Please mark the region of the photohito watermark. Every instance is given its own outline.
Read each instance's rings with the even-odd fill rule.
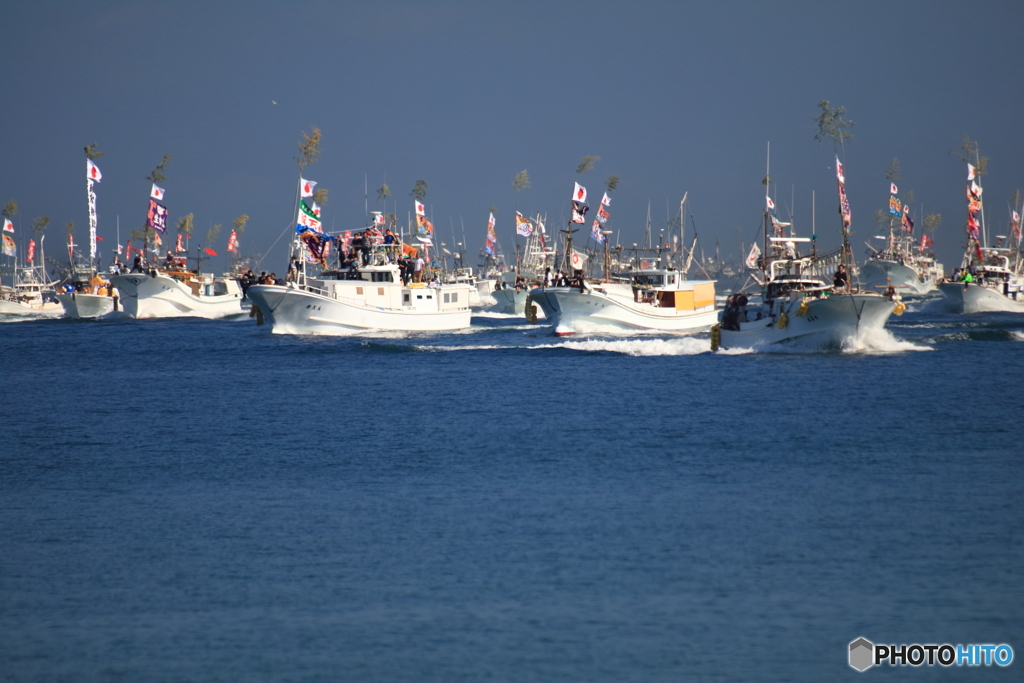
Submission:
[[[862,672],[873,666],[885,663],[891,666],[936,666],[1007,666],[1012,663],[1014,655],[1013,650],[1009,645],[977,644],[966,645],[934,644],[886,645],[874,644],[864,638],[859,638],[849,644],[849,665],[858,671]]]

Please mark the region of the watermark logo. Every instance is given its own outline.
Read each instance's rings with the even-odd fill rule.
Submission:
[[[1004,644],[972,644],[968,645],[934,644],[911,644],[891,645],[874,644],[862,637],[852,641],[849,645],[848,661],[850,666],[858,671],[862,672],[873,666],[879,666],[883,664],[905,666],[994,666],[1006,667],[1012,663],[1014,654],[1011,646]]]

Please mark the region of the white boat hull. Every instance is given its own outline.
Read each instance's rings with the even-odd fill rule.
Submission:
[[[224,294],[204,293],[213,283],[200,283],[199,295],[194,294],[192,289],[176,279],[159,273],[155,277],[150,273],[130,273],[111,276],[111,283],[117,289],[120,306],[125,313],[136,318],[153,318],[191,316],[215,319],[243,313],[241,291],[232,280],[234,291]]]
[[[806,298],[807,308],[805,315],[799,315],[800,300],[786,301],[780,305],[777,301],[772,316],[765,315],[762,319],[739,323],[740,330],[720,329],[721,348],[755,348],[800,340],[821,342],[838,341],[846,337],[883,328],[896,306],[896,302],[876,294],[835,294],[825,298]],[[779,326],[782,311],[786,314],[784,327]]]
[[[114,311],[115,300],[112,296],[74,292],[58,294],[57,298],[63,308],[63,317],[70,318],[96,318],[110,313]]]
[[[869,261],[861,267],[860,278],[861,287],[868,291],[884,292],[890,284],[895,287],[898,294],[902,297],[918,297],[927,295],[936,291],[936,286],[934,282],[922,282],[914,268],[896,261],[876,259]]]
[[[602,285],[597,285],[582,292],[578,287],[539,288],[531,291],[530,297],[543,311],[546,318],[554,322],[556,333],[588,332],[593,328],[612,328],[622,330],[650,330],[674,332],[692,332],[708,329],[719,320],[713,301],[694,310],[680,310],[674,306],[660,306],[634,301],[631,288],[625,287],[622,294],[614,294],[609,288],[602,292]]]
[[[529,292],[524,288],[517,291],[515,288],[510,287],[508,288],[490,292],[495,302],[492,308],[494,312],[510,315],[524,315],[526,300]]]
[[[406,331],[448,331],[469,328],[472,311],[465,305],[447,310],[423,310],[386,308],[350,299],[342,300],[289,286],[255,285],[246,292],[254,307],[253,315],[270,326],[271,332],[280,334],[344,335],[373,330]],[[417,292],[422,296],[441,296],[448,291],[457,292],[466,304],[469,299],[469,286],[409,289],[405,291],[415,296]],[[368,290],[377,284],[364,283]]]
[[[975,283],[949,282],[940,284],[938,288],[944,298],[947,308],[958,313],[971,313],[989,311],[1024,311],[1024,290],[1019,279],[1015,278],[1013,282],[1007,282],[990,285],[982,285]]]
[[[0,315],[21,316],[56,317],[61,316],[63,310],[60,304],[55,302],[24,302],[5,300],[0,300]]]

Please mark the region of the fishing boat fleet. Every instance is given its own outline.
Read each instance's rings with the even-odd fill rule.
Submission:
[[[106,272],[97,269],[94,184],[102,178],[91,157],[87,166],[90,225],[90,259],[76,262],[69,236],[69,274],[61,281],[48,281],[44,267],[34,264],[34,240],[24,264],[16,266],[12,283],[0,289],[0,317],[155,318],[178,316],[253,319],[274,334],[345,335],[369,331],[438,332],[470,328],[473,314],[486,310],[549,326],[556,336],[614,331],[709,334],[712,349],[755,348],[804,340],[832,342],[882,329],[891,316],[905,312],[904,299],[939,294],[956,310],[965,313],[1019,306],[1024,313],[1024,286],[1019,213],[1013,210],[1013,236],[987,248],[979,180],[973,164],[968,164],[968,240],[962,264],[947,278],[931,253],[929,236],[916,240],[908,207],[898,201],[896,184],[891,184],[889,232],[876,238],[884,241],[858,269],[849,242],[850,212],[842,163],[836,158],[842,241],[839,251],[820,255],[812,238],[797,236],[791,223],[778,219],[771,194],[766,196],[761,239],[752,245],[743,272],[729,274],[735,282],[745,277],[745,285],[719,295],[715,276],[692,277],[697,237],[685,248],[685,194],[672,233],[659,235],[657,246],[629,253],[609,246],[610,186],[600,201],[589,235],[598,246],[578,250],[573,241],[589,210],[586,188],[576,182],[571,201],[571,216],[558,241],[548,234],[542,216],[530,219],[516,213],[516,235],[527,238],[524,250],[517,246],[515,266],[500,264],[493,211],[488,222],[485,263],[476,272],[460,263],[455,269],[438,268],[433,227],[419,198],[415,203],[416,224],[407,240],[383,214],[374,211],[372,223],[360,231],[325,232],[311,188],[316,184],[299,177],[287,276],[255,276],[241,267],[220,275],[202,271],[203,256],[182,256],[182,241],[160,261],[139,249],[130,270],[117,259]],[[161,233],[166,217],[162,189],[153,184],[148,222]],[[9,219],[4,221],[4,254],[16,257]],[[229,246],[238,244],[233,230]]]

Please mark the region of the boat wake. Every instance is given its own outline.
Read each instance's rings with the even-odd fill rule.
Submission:
[[[820,337],[812,336],[804,337],[782,344],[775,344],[754,349],[759,353],[801,354],[827,352],[872,355],[886,355],[917,351],[930,351],[935,349],[925,344],[905,340],[895,336],[886,329],[874,329],[831,337]]]

